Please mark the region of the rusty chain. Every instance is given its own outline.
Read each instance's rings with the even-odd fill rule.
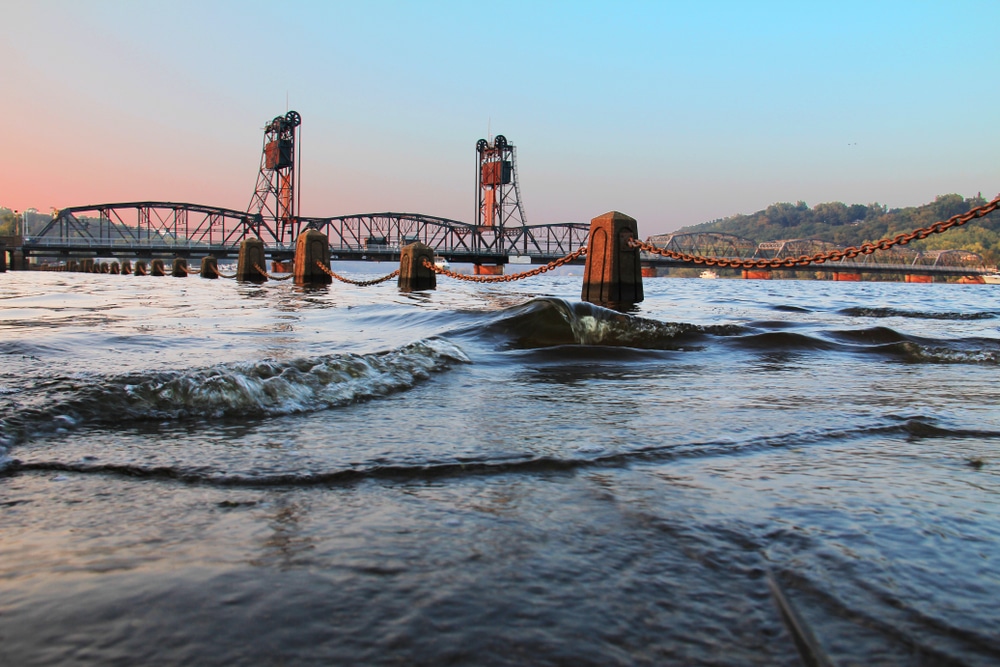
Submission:
[[[230,275],[225,274],[221,273],[216,265],[212,265],[210,268],[214,271],[217,277],[221,278],[232,279],[236,279],[236,274]]]
[[[316,265],[328,275],[337,280],[349,284],[362,287],[370,286],[382,283],[398,276],[400,272],[398,269],[387,275],[377,279],[365,281],[357,281],[341,276],[333,271],[321,262],[317,260]]]
[[[253,264],[254,268],[263,276],[266,278],[277,281],[290,279],[294,277],[294,274],[289,274],[282,276],[277,276],[270,274],[263,268],[257,264]]]
[[[425,257],[422,262],[423,266],[437,273],[451,278],[470,282],[485,283],[511,282],[543,274],[553,269],[564,265],[578,258],[587,252],[587,247],[583,246],[563,257],[549,262],[534,269],[509,275],[491,276],[473,276],[462,274],[436,266]]]
[[[896,245],[904,245],[914,240],[922,240],[933,234],[940,233],[991,213],[1000,207],[1000,196],[986,204],[972,209],[966,213],[953,216],[945,221],[939,221],[927,227],[876,241],[864,243],[860,246],[796,257],[750,260],[745,260],[705,257],[663,249],[636,239],[629,239],[630,247],[668,258],[710,266],[753,269],[754,268],[775,268],[803,266],[847,259],[853,259],[861,255],[867,255],[879,250],[886,250]]]

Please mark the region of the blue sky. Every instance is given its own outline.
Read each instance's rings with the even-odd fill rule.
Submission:
[[[643,236],[765,207],[774,201],[922,204],[945,192],[992,197],[1000,191],[997,79],[1000,49],[989,28],[1000,23],[1000,2],[504,2],[154,2],[37,0],[0,6],[5,35],[0,46],[0,73],[6,95],[0,118],[10,133],[0,174],[0,206],[40,208],[142,199],[184,201],[245,208],[252,194],[265,122],[290,107],[302,113],[302,208],[308,216],[397,210],[471,220],[474,214],[475,142],[492,130],[517,145],[521,190],[530,224],[587,220],[614,208],[637,218]]]

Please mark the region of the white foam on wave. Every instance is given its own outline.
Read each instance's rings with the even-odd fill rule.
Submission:
[[[368,354],[340,354],[284,361],[268,360],[226,363],[206,368],[171,372],[156,372],[143,376],[107,376],[68,386],[64,398],[53,396],[53,403],[41,410],[23,414],[16,424],[0,424],[0,456],[17,440],[31,434],[59,432],[89,424],[119,423],[123,421],[170,421],[180,419],[256,418],[322,410],[406,390],[457,363],[471,363],[469,358],[456,344],[437,338],[419,341],[390,351]]]
[[[144,381],[121,386],[123,408],[131,417],[152,419],[185,417],[268,416],[306,412],[339,406],[404,390],[455,363],[469,363],[469,358],[459,347],[443,339],[431,339],[417,342],[388,352],[362,355],[344,354],[277,362],[272,360],[226,364],[202,370],[173,374],[161,374]]]

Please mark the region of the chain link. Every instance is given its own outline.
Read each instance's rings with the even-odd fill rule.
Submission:
[[[232,279],[236,279],[236,274],[230,275],[225,274],[221,273],[216,265],[209,266],[215,273],[217,277],[221,278]]]
[[[332,278],[345,283],[362,287],[370,286],[382,283],[392,279],[398,276],[400,272],[398,269],[387,275],[377,279],[365,281],[357,281],[341,276],[333,271],[327,266],[317,260],[316,265]]]
[[[263,268],[260,265],[254,264],[254,268],[262,275],[266,278],[277,281],[286,280],[293,278],[295,274],[289,274],[281,276],[277,276],[270,274]]]
[[[515,274],[495,276],[472,276],[458,273],[435,265],[424,257],[422,265],[440,275],[444,275],[451,278],[470,282],[485,283],[511,282],[543,274],[551,270],[564,265],[578,258],[587,252],[588,247],[584,246],[559,259],[551,261],[534,269]]]
[[[711,266],[752,269],[757,268],[775,268],[803,266],[847,259],[853,259],[861,255],[867,255],[879,250],[886,250],[896,245],[904,245],[914,240],[922,240],[933,234],[944,232],[953,227],[963,225],[970,221],[987,215],[1000,208],[1000,196],[986,204],[972,209],[966,213],[953,216],[945,221],[939,221],[927,227],[876,241],[864,243],[857,247],[852,246],[843,249],[795,257],[751,260],[728,259],[699,256],[663,249],[636,239],[630,239],[629,243],[630,247],[661,256],[686,262]]]

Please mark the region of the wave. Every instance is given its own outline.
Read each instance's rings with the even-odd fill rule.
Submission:
[[[694,341],[710,336],[730,336],[744,332],[746,328],[739,325],[700,325],[680,323],[665,323],[622,313],[585,302],[569,302],[562,299],[547,297],[534,299],[524,304],[506,309],[486,325],[484,330],[477,327],[476,331],[503,338],[509,347],[524,349],[573,345],[621,347],[662,350],[673,350],[688,346]]]
[[[8,459],[0,463],[0,476],[34,472],[51,472],[113,475],[139,479],[164,480],[229,487],[328,486],[353,484],[368,480],[417,481],[453,477],[493,476],[511,474],[550,474],[597,468],[621,468],[644,463],[658,464],[674,460],[737,456],[768,450],[816,445],[877,437],[902,437],[908,440],[942,438],[986,440],[1000,440],[1000,431],[954,428],[937,424],[932,417],[918,416],[889,416],[890,423],[863,425],[851,429],[821,428],[750,438],[742,441],[728,440],[653,445],[622,451],[608,451],[603,447],[582,447],[563,455],[542,455],[497,459],[464,457],[448,460],[428,460],[416,463],[376,461],[327,470],[291,470],[271,472],[236,472],[208,469],[200,465],[144,465],[140,463],[104,463],[88,458],[73,461]]]
[[[852,317],[888,318],[893,317],[940,320],[977,320],[994,319],[999,315],[995,312],[974,312],[970,313],[960,312],[943,312],[906,310],[887,307],[848,307],[838,311],[839,314]]]
[[[488,319],[449,333],[497,339],[502,348],[528,350],[548,350],[551,355],[561,346],[585,355],[587,349],[602,349],[610,355],[610,348],[645,350],[678,351],[701,349],[720,339],[728,346],[755,352],[825,351],[882,355],[908,363],[1000,364],[1000,340],[985,338],[969,338],[953,340],[926,338],[904,334],[888,327],[828,331],[816,329],[802,332],[803,323],[760,321],[743,324],[702,325],[676,322],[661,322],[615,311],[585,302],[569,302],[558,298],[544,297],[504,309]]]
[[[829,337],[842,343],[850,350],[876,353],[896,358],[904,362],[915,363],[977,364],[996,365],[1000,364],[1000,340],[995,339],[974,337],[951,340],[933,339],[903,334],[887,327],[873,327],[864,329],[835,331],[827,333]]]
[[[371,354],[341,354],[281,361],[270,360],[227,363],[203,369],[152,372],[142,376],[130,375],[65,378],[51,382],[46,388],[47,406],[26,410],[0,419],[0,445],[34,434],[44,434],[78,426],[152,420],[256,418],[322,410],[403,391],[456,363],[469,363],[469,358],[458,346],[444,339],[426,339],[391,351]]]

